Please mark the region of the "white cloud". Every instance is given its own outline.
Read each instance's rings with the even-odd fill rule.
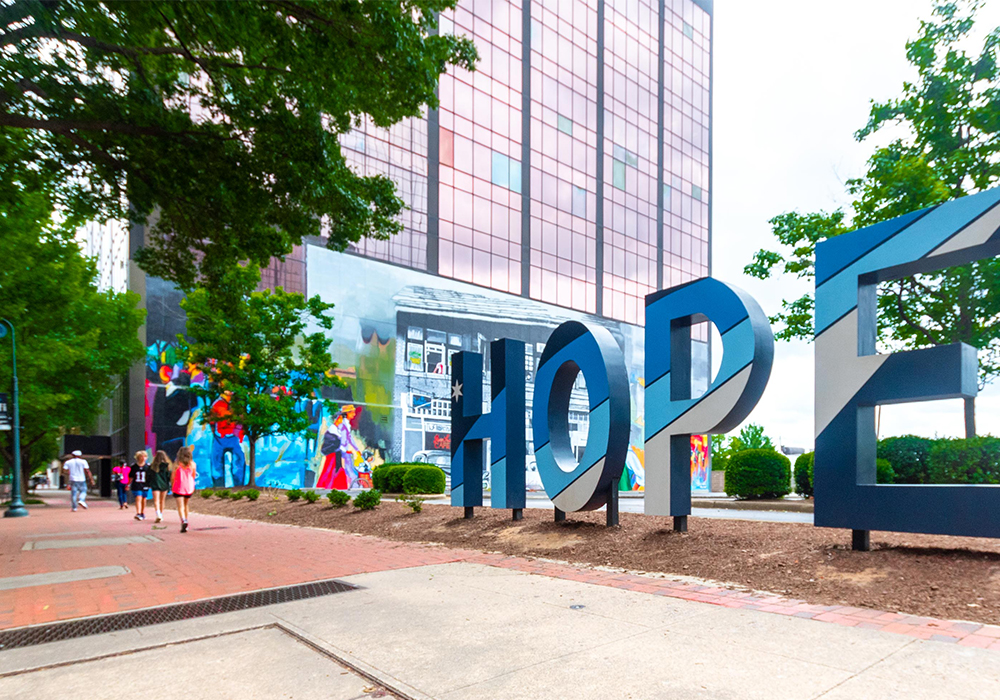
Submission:
[[[842,0],[832,3],[773,0],[752,3],[739,0],[715,0],[714,95],[713,276],[743,287],[756,297],[768,314],[779,310],[781,298],[795,298],[811,288],[791,278],[762,282],[746,277],[741,271],[757,249],[773,246],[767,219],[788,210],[832,209],[847,203],[843,181],[860,173],[873,145],[855,143],[853,133],[867,121],[870,100],[895,97],[914,72],[905,57],[905,42],[917,34],[920,18],[929,16],[932,3],[909,0]],[[778,343],[772,377],[764,397],[749,421],[761,423],[772,437],[780,437],[785,445],[811,447],[813,442],[813,368],[811,343]],[[881,435],[904,433],[955,435],[962,433],[960,401],[894,406],[883,411]],[[992,385],[983,394],[977,410],[979,431],[1000,435],[1000,388]],[[1000,3],[991,2],[980,12],[980,30],[1000,26]]]

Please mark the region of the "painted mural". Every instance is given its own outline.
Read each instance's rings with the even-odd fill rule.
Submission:
[[[529,411],[525,416],[529,447],[527,482],[529,489],[542,490],[531,448],[531,401],[535,371],[551,330],[566,320],[585,320],[607,326],[623,349],[631,386],[631,443],[619,488],[638,492],[644,489],[643,400],[644,333],[641,328],[346,254],[311,245],[306,250],[307,295],[335,304],[330,350],[344,385],[323,397],[336,402],[336,411],[329,412],[318,402],[309,402],[312,424],[303,435],[269,437],[257,444],[257,485],[282,487],[371,488],[371,469],[386,461],[419,461],[435,463],[450,473],[450,363],[455,352],[472,351],[484,353],[484,385],[490,383],[488,344],[501,336],[524,341]],[[172,458],[183,444],[193,445],[199,473],[198,487],[243,485],[246,481],[248,443],[239,425],[226,421],[204,426],[199,418],[203,410],[222,415],[229,409],[223,396],[210,403],[200,401],[184,388],[205,379],[176,356],[176,335],[184,330],[183,312],[179,309],[180,293],[165,283],[147,292],[164,312],[157,328],[147,328],[146,447],[165,450]],[[587,393],[581,375],[570,402],[571,445],[582,454],[588,431]],[[692,451],[693,477],[698,457],[705,452]],[[696,486],[708,487],[706,478],[696,480]],[[484,474],[484,486],[489,487],[490,475]]]

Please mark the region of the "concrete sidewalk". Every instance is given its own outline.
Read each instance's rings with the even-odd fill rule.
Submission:
[[[340,678],[337,659],[406,697],[475,700],[564,697],[581,699],[798,698],[994,698],[1000,685],[1000,654],[872,630],[841,627],[811,620],[715,606],[468,563],[459,562],[345,577],[364,589],[322,598],[14,650],[0,653],[0,698],[114,698],[130,692],[133,662],[142,670],[168,669],[159,697],[248,698],[349,698],[333,683]]]

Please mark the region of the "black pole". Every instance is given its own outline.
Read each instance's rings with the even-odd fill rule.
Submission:
[[[13,411],[14,415],[13,436],[13,451],[12,490],[11,501],[3,517],[24,517],[29,515],[21,497],[21,467],[20,444],[19,405],[16,353],[16,338],[13,324],[8,319],[0,319],[0,337],[6,334],[8,327],[10,331],[12,347],[13,385]]]
[[[852,532],[852,549],[855,551],[870,551],[870,530],[860,530],[854,529]]]
[[[619,494],[617,480],[610,485],[607,506],[607,511],[606,526],[611,527],[619,525]]]
[[[554,522],[564,522],[566,519],[566,513],[558,508],[554,508]]]
[[[523,520],[523,509],[519,508],[514,508],[516,509],[512,509],[512,521],[519,521]]]
[[[464,511],[464,519],[470,520],[474,518],[474,507],[465,506]]]

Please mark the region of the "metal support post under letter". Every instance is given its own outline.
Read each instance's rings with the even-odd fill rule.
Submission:
[[[613,482],[610,486],[607,507],[607,518],[606,523],[607,527],[611,527],[619,525],[619,501],[618,482]]]
[[[516,509],[512,509],[512,521],[519,521],[523,520],[523,509],[519,508],[514,508]]]
[[[856,530],[852,530],[852,549],[855,551],[870,551],[870,530]]]
[[[558,508],[554,508],[554,522],[564,522],[566,519],[566,513]]]
[[[676,532],[688,532],[688,516],[673,516],[673,530]]]
[[[471,520],[474,516],[474,507],[464,507],[464,519]]]

